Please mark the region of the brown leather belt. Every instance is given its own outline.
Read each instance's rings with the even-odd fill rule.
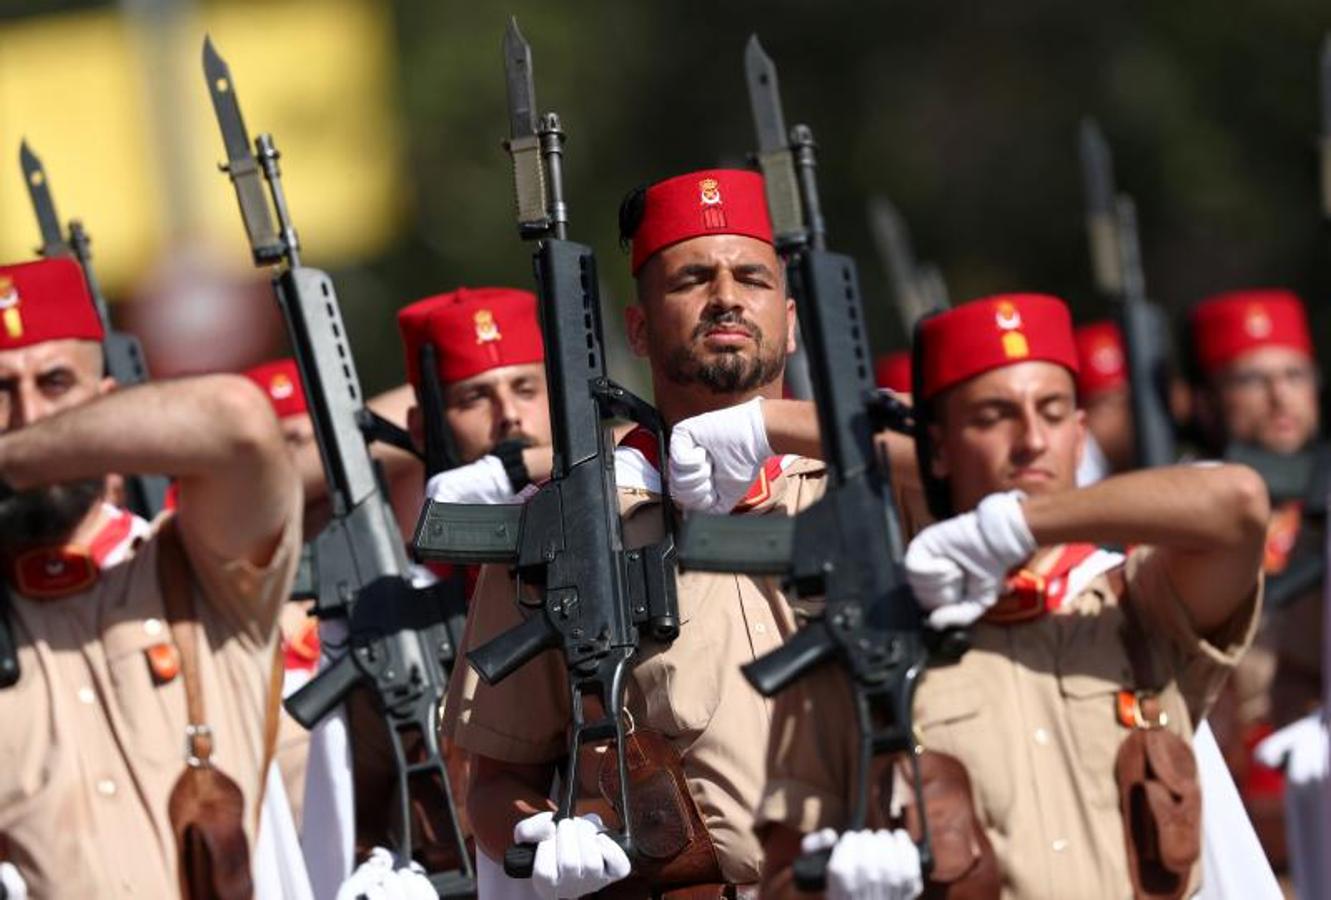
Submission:
[[[592,895],[597,900],[759,900],[759,886],[755,884],[710,883],[680,886],[650,887],[643,885],[639,880],[631,878],[626,881],[611,885]]]

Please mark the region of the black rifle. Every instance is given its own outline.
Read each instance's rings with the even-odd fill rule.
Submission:
[[[919,263],[912,249],[909,231],[903,218],[895,207],[887,198],[880,195],[871,198],[868,207],[868,215],[871,232],[881,260],[890,279],[898,313],[906,336],[913,334],[915,324],[931,311],[948,308],[950,304],[945,283],[937,266],[930,263]]]
[[[913,767],[915,803],[922,815],[921,864],[927,874],[932,860],[913,730],[913,696],[932,653],[959,655],[965,649],[959,632],[928,635],[901,566],[902,536],[891,493],[889,465],[876,448],[875,435],[901,414],[894,401],[874,389],[855,263],[850,257],[825,250],[817,209],[812,137],[807,127],[797,126],[794,152],[803,172],[797,189],[791,177],[792,162],[770,157],[767,187],[779,249],[788,255],[809,356],[829,486],[824,498],[794,518],[693,517],[687,522],[679,551],[682,568],[785,576],[788,587],[802,597],[826,596],[825,612],[797,632],[785,646],[743,667],[745,676],[763,696],[772,696],[824,663],[843,665],[853,688],[860,739],[858,781],[846,829],[863,829],[867,819],[871,762],[876,754],[908,753]],[[760,121],[779,122],[780,98],[776,91],[775,68],[754,37],[749,42],[745,61],[751,84],[759,82],[763,111]],[[823,888],[829,851],[800,857],[794,866],[795,883],[804,891]]]
[[[1087,231],[1097,289],[1118,301],[1117,315],[1125,347],[1135,433],[1136,463],[1140,468],[1173,464],[1177,459],[1175,429],[1167,404],[1171,373],[1169,357],[1169,323],[1164,311],[1147,299],[1141,259],[1135,205],[1129,196],[1115,193],[1112,154],[1096,121],[1088,118],[1081,122],[1079,147],[1087,202]]]
[[[108,306],[92,265],[90,239],[80,220],[72,218],[68,225],[68,237],[63,237],[44,166],[24,140],[20,148],[20,164],[37,219],[42,242],[39,252],[44,258],[73,257],[79,264],[105,333],[103,344],[105,370],[120,386],[130,386],[148,381],[149,375],[140,343],[135,336],[113,329]],[[169,481],[161,475],[126,476],[124,480],[128,506],[137,514],[151,520],[163,509]]]
[[[346,619],[349,634],[349,650],[284,702],[287,710],[302,726],[310,729],[360,684],[369,687],[386,722],[397,769],[398,856],[412,858],[411,788],[441,793],[446,805],[458,868],[429,874],[441,896],[474,897],[474,872],[458,825],[450,784],[438,744],[438,712],[459,637],[448,628],[466,602],[451,580],[420,590],[409,583],[404,545],[360,427],[363,398],[332,281],[326,273],[301,265],[298,240],[287,209],[274,142],[268,134],[259,135],[252,151],[227,65],[206,38],[203,49],[203,69],[228,155],[224,167],[235,187],[255,264],[276,267],[273,282],[299,368],[333,506],[333,520],[314,542],[317,571],[316,614],[322,619]],[[266,181],[277,223],[275,230],[263,186]],[[416,743],[409,762],[405,742]]]
[[[505,33],[504,54],[511,136],[506,145],[513,159],[520,236],[539,242],[534,255],[549,387],[554,458],[552,476],[524,506],[500,507],[428,503],[413,541],[420,558],[465,562],[505,562],[515,564],[520,584],[539,586],[542,598],[526,622],[467,653],[469,662],[486,684],[497,684],[546,649],[561,648],[567,665],[572,720],[557,817],[571,817],[578,794],[578,752],[585,746],[613,740],[619,768],[623,831],[614,837],[633,858],[635,850],[629,805],[623,710],[626,673],[643,637],[660,643],[675,639],[679,626],[675,591],[673,530],[667,502],[661,503],[665,535],[660,542],[628,551],[623,545],[613,454],[605,424],[616,417],[631,420],[656,433],[662,460],[666,459],[662,424],[655,409],[607,378],[595,260],[591,248],[568,240],[561,171],[564,135],[557,114],[536,115],[530,49],[513,20]],[[535,844],[510,846],[503,862],[513,877],[530,877]],[[584,698],[597,697],[605,714],[594,722],[585,719]]]

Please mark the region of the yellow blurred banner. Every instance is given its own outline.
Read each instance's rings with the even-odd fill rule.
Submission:
[[[19,140],[25,137],[45,165],[60,216],[82,218],[93,238],[97,269],[109,293],[118,294],[175,242],[200,240],[219,244],[243,265],[249,258],[231,184],[216,164],[225,157],[201,70],[201,47],[206,33],[229,63],[250,135],[271,132],[281,153],[284,182],[295,223],[311,261],[332,266],[374,257],[393,238],[402,206],[400,135],[394,99],[393,35],[384,5],[370,0],[278,0],[264,3],[210,4],[195,13],[156,23],[111,10],[33,17],[0,26],[0,261],[30,258],[40,240],[18,164]]]

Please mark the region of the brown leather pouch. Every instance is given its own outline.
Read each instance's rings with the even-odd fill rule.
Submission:
[[[955,756],[926,750],[919,757],[925,815],[929,828],[933,865],[922,896],[936,900],[989,900],[1000,897],[1001,876],[994,852],[975,811],[972,786],[964,766]],[[900,754],[882,769],[877,785],[881,823],[891,827],[905,827],[913,840],[920,841],[922,825],[914,800],[909,759]],[[894,795],[903,801],[900,815],[892,815]]]
[[[1164,727],[1167,721],[1153,692],[1137,693],[1131,717],[1120,711],[1120,720],[1132,719],[1135,723],[1120,747],[1114,764],[1133,896],[1142,900],[1174,900],[1183,896],[1201,854],[1201,794],[1196,762],[1190,743]],[[1158,689],[1150,646],[1131,603],[1125,595],[1121,607],[1124,613],[1123,638],[1133,672],[1136,688]]]
[[[624,739],[628,770],[629,820],[637,853],[634,876],[628,881],[653,885],[700,885],[722,882],[717,853],[697,806],[689,792],[678,752],[661,733],[638,727]],[[600,762],[598,781],[602,796],[614,806],[622,821],[623,811],[619,805],[619,778],[615,755],[607,752]]]
[[[212,738],[205,716],[201,684],[192,591],[188,566],[173,520],[163,524],[159,544],[158,570],[168,621],[179,653],[188,713],[186,766],[173,788],[168,803],[168,813],[177,845],[180,891],[185,900],[245,900],[254,896],[248,844],[243,825],[244,797],[236,782],[211,764]]]

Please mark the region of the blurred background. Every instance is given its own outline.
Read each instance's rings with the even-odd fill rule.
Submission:
[[[16,158],[21,137],[43,158],[61,217],[83,218],[118,322],[142,336],[158,375],[244,366],[283,351],[284,337],[266,282],[251,264],[232,188],[215,165],[224,155],[199,65],[202,38],[209,33],[229,64],[250,132],[271,131],[279,147],[293,216],[310,264],[330,269],[338,285],[362,380],[372,393],[404,378],[392,313],[409,301],[462,284],[531,284],[529,250],[515,235],[500,47],[506,16],[516,14],[533,48],[539,106],[561,112],[567,132],[566,187],[574,236],[599,251],[611,331],[632,286],[616,232],[617,201],[632,185],[715,163],[741,164],[754,144],[743,78],[743,44],[755,30],[779,67],[788,123],[807,122],[819,140],[823,201],[832,246],[857,256],[877,351],[905,346],[886,271],[869,233],[866,209],[871,195],[891,197],[909,224],[918,255],[938,263],[954,301],[1009,288],[1051,291],[1068,299],[1081,320],[1109,312],[1092,288],[1077,151],[1078,120],[1097,116],[1115,153],[1119,188],[1136,197],[1149,294],[1175,314],[1214,290],[1253,285],[1291,286],[1307,299],[1326,360],[1331,259],[1317,196],[1317,54],[1331,11],[1324,0],[1276,0],[1234,8],[1193,0],[1076,4],[1043,0],[998,4],[818,2],[477,3],[369,0],[0,0],[0,259],[31,258],[39,238]],[[611,357],[616,376],[641,384],[622,346]]]

